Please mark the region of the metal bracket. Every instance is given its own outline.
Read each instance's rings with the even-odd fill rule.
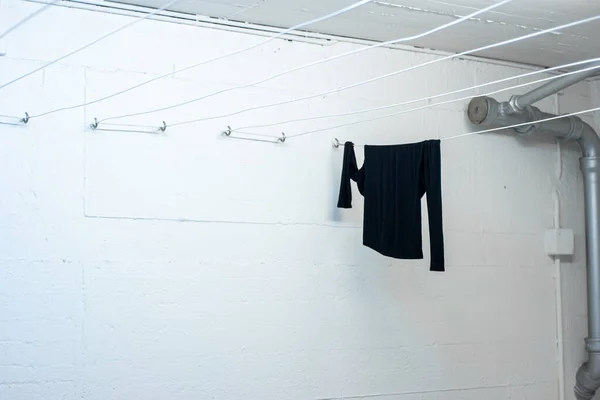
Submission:
[[[96,118],[94,118],[94,122],[88,126],[93,130],[103,131],[120,132],[125,132],[144,133],[155,134],[164,133],[167,129],[167,125],[165,121],[162,121],[162,125],[158,127],[153,126],[141,125],[118,124],[104,123],[102,128],[99,127],[100,121]]]
[[[0,124],[5,125],[20,126],[24,125],[28,123],[30,119],[30,115],[26,111],[25,113],[25,117],[21,117],[6,115],[0,115]]]
[[[235,139],[260,142],[273,143],[284,143],[287,139],[287,138],[284,132],[281,133],[281,137],[277,137],[275,141],[272,140],[260,139],[251,138],[239,136],[232,136],[233,131],[234,132],[230,126],[227,126],[227,129],[220,133],[224,136],[234,139]],[[254,135],[250,133],[239,132],[239,133],[247,135]],[[272,136],[269,137],[273,138]]]

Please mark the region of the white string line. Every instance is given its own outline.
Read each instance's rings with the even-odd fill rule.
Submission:
[[[296,71],[348,56],[379,47],[392,45],[398,43],[418,39],[445,29],[471,19],[476,16],[506,4],[515,0],[504,0],[502,1],[440,26],[422,33],[414,35],[375,44],[350,51],[295,67],[284,71],[263,79],[221,90],[177,104],[146,111],[107,118],[102,121],[143,115],[168,110],[174,108],[183,106],[221,94],[235,90],[255,86]]]
[[[61,1],[62,0],[54,0],[54,1],[47,3],[46,3],[41,7],[21,20],[1,34],[0,35],[0,40],[4,38],[6,36],[11,32],[27,22],[31,19],[35,17],[43,12],[51,6],[52,6]]]
[[[8,82],[1,85],[0,90],[31,75],[44,69],[66,58],[92,46],[103,40],[152,16],[164,10],[180,0],[171,0],[162,7],[151,12],[147,13],[128,23],[104,35],[88,44],[45,64],[44,65]]]
[[[543,119],[501,127],[493,128],[471,132],[465,133],[444,138],[441,138],[440,141],[445,141],[468,136],[497,131],[515,128],[549,121],[568,117],[578,115],[589,113],[600,110],[600,106],[595,108],[585,110],[562,115],[560,115]],[[342,143],[339,144],[342,145]]]
[[[244,129],[249,129],[269,127],[305,121],[348,116],[363,113],[377,111],[420,102],[476,89],[483,87],[501,83],[511,80],[524,78],[538,74],[570,67],[597,61],[600,61],[600,58],[592,58],[585,60],[571,63],[530,72],[519,75],[481,84],[444,93],[383,106],[341,113],[307,117],[282,121],[275,123],[257,125],[245,126],[236,129],[238,131]],[[595,66],[550,77],[528,83],[527,84],[537,83],[563,76],[569,75],[594,69],[600,68],[600,64]]]
[[[140,127],[151,128],[155,128],[158,126],[148,125],[130,124],[119,124],[105,123],[107,124],[102,124],[106,126],[125,127]]]
[[[534,32],[526,35],[470,50],[436,59],[421,64],[396,71],[357,83],[320,93],[280,102],[257,106],[226,114],[201,118],[170,124],[171,127],[204,121],[229,117],[241,114],[246,112],[273,107],[324,96],[360,86],[426,66],[464,55],[502,46],[556,31],[600,19],[600,14],[596,16],[561,25],[556,27]],[[141,114],[132,114],[136,116]]]
[[[472,135],[491,132],[521,127],[522,126],[532,125],[545,122],[568,117],[573,116],[589,113],[600,110],[600,107],[599,107],[589,109],[571,113],[528,122],[522,123],[501,127],[488,129],[456,135],[440,139],[442,141],[449,140]]]
[[[266,134],[250,132],[241,131],[236,129],[231,129],[232,134],[233,133],[237,133],[245,135],[263,137],[277,137],[270,134]]]
[[[351,122],[329,127],[317,129],[293,135],[287,136],[290,138],[308,135],[313,133],[325,131],[362,123],[390,117],[421,110],[436,106],[447,104],[459,101],[472,99],[473,95],[463,97],[426,105],[415,108],[404,110],[401,111]],[[584,70],[580,70],[567,73],[561,75],[543,78],[539,80],[516,85],[509,87],[499,89],[478,95],[478,97],[487,96],[514,89],[538,83],[581,72],[593,69],[600,68],[600,66],[593,66],[595,67],[590,67]]]
[[[239,54],[266,44],[289,33],[307,26],[313,24],[326,20],[345,13],[370,2],[374,0],[361,0],[346,7],[317,18],[307,21],[301,23],[284,30],[260,42],[250,46],[209,59],[200,62],[156,77],[112,94],[88,102],[56,109],[29,117],[36,118],[62,111],[74,109],[98,103],[118,96],[161,79],[189,70],[208,63],[216,61],[235,55]],[[102,122],[113,118],[107,118],[98,122]]]

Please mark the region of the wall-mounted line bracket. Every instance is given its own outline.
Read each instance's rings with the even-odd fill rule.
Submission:
[[[153,133],[164,133],[167,129],[167,125],[165,121],[162,121],[162,125],[158,127],[142,125],[122,124],[114,124],[104,123],[100,121],[95,117],[93,122],[89,125],[90,129],[96,131],[103,131],[126,132]]]
[[[287,139],[286,135],[282,132],[280,137],[269,136],[249,133],[245,132],[234,131],[230,126],[227,126],[227,129],[222,132],[222,135],[229,138],[234,139],[251,141],[271,143],[284,143]],[[234,132],[238,133],[242,135],[256,136],[260,137],[273,138],[271,139],[265,139],[255,138],[240,136],[231,136]]]
[[[24,125],[28,123],[30,119],[30,115],[26,111],[25,113],[25,117],[20,117],[5,115],[0,115],[0,124],[9,125]]]

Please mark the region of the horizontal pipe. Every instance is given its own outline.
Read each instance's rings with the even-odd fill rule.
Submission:
[[[556,137],[568,140],[578,140],[584,157],[593,157],[600,156],[600,139],[593,128],[578,117],[572,116],[561,118],[539,123],[534,122],[538,120],[555,117],[555,115],[541,111],[538,107],[529,106],[522,112],[515,112],[512,102],[505,102],[501,103],[490,97],[476,97],[471,100],[468,109],[468,117],[473,123],[484,126],[506,126],[531,122],[532,124],[514,129],[521,135],[531,134],[537,132],[549,133]]]
[[[525,94],[516,96],[511,101],[517,111],[522,111],[527,107],[576,83],[592,76],[599,72],[595,69],[580,72],[555,79]],[[600,66],[600,62],[594,62],[596,63],[584,64],[580,69],[587,69],[594,66]]]

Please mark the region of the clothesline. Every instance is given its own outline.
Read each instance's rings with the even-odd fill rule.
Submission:
[[[501,83],[512,80],[520,79],[551,71],[564,69],[583,64],[600,61],[600,58],[592,58],[575,62],[529,72],[522,74],[501,79],[455,90],[448,92],[392,104],[347,112],[330,114],[293,119],[273,123],[245,126],[235,129],[239,131],[250,129],[284,125],[287,124],[328,118],[341,117],[383,110],[430,100],[455,94]],[[487,94],[493,94],[555,79],[566,76],[600,68],[600,63],[586,68],[568,72],[558,75],[551,76],[537,80],[516,85],[496,90]],[[469,98],[471,96],[448,100],[448,102],[458,101]],[[428,105],[432,106],[440,104],[446,104],[447,102],[443,102]]]
[[[440,138],[440,141],[444,141],[451,140],[464,137],[478,134],[494,132],[503,130],[516,128],[524,126],[532,125],[559,119],[589,113],[600,110],[600,107],[592,108],[567,114],[551,117],[534,121],[515,124],[507,126],[493,128],[471,132],[455,135],[443,138]],[[333,144],[333,148],[343,147],[346,143],[340,142],[338,138],[334,138]]]
[[[225,115],[230,116],[253,110],[275,106],[342,91],[438,62],[459,56],[513,43],[522,40],[600,19],[600,15],[576,21],[501,42],[437,59],[401,70],[326,92],[282,102],[254,107]],[[418,35],[398,39],[373,45],[337,55],[329,58],[290,69],[260,81],[227,89],[225,91],[254,85],[300,69],[373,48],[421,37],[444,29],[474,17],[479,14],[500,6],[514,0],[505,0]],[[374,108],[345,113],[310,117],[296,120],[284,121],[279,124],[308,120],[350,115],[380,110],[444,96],[505,81],[544,72],[540,70],[516,76],[453,91],[447,93]],[[331,18],[370,2],[372,0],[361,0],[337,11],[309,21],[304,22],[270,37],[265,41],[185,68],[177,72],[236,54],[261,45],[294,30],[310,24]],[[73,54],[91,46],[108,37],[175,4],[178,0],[172,0],[159,9],[139,17],[135,20],[126,24],[79,49],[48,63],[43,66],[1,86],[0,89],[7,86]],[[375,120],[434,106],[470,98],[471,96],[438,103],[363,120],[301,133],[288,136],[290,138]],[[255,140],[281,143],[285,142],[286,137],[283,132],[281,137],[248,132],[242,130],[256,127],[277,125],[273,124],[249,126],[235,130],[229,128],[228,136],[235,138],[231,133],[236,132],[245,135],[272,139],[255,139]],[[159,109],[117,117],[107,118],[99,122],[122,117],[145,114],[177,107],[183,103]],[[225,117],[222,115],[174,123],[169,126],[178,126],[190,123]],[[544,71],[552,70],[599,60],[600,58],[595,58],[550,68]],[[18,25],[23,23],[59,0],[55,0],[21,21]],[[512,88],[520,87],[556,78],[549,77],[536,81],[514,86]],[[164,75],[125,90],[128,91],[174,73]],[[207,98],[224,92],[220,91],[190,101],[185,104]],[[57,109],[47,113],[24,118],[20,122],[27,122],[29,118],[37,117],[61,110]],[[582,70],[569,72],[563,75],[573,74],[600,67],[593,66]],[[114,124],[118,130],[119,126],[136,127],[136,125]],[[164,132],[167,124],[163,124],[158,130]],[[486,94],[491,94],[510,89],[506,88]],[[469,133],[455,136],[460,137],[474,133]],[[96,121],[95,128],[99,127]],[[590,111],[585,109],[582,113]]]
[[[258,47],[268,43],[287,34],[305,27],[340,15],[371,2],[373,0],[361,0],[348,6],[322,16],[303,22],[277,33],[258,43],[225,54],[201,61],[201,62],[166,73],[138,84],[97,99],[70,106],[62,107],[32,116],[32,118],[37,118],[62,111],[74,109],[98,103],[118,96],[156,81],[197,67],[206,64],[239,54]],[[168,3],[164,8],[168,7],[172,3]]]
[[[375,48],[421,38],[443,30],[473,18],[481,14],[513,1],[514,0],[504,0],[497,3],[450,22],[429,30],[420,34],[405,37],[361,48],[320,60],[289,69],[266,78],[249,83],[221,90],[186,101],[159,108],[122,115],[105,118],[100,121],[105,121],[130,117],[150,114],[184,106],[218,95],[235,90],[243,88],[252,87],[293,72],[351,55]],[[205,63],[223,58],[227,55],[191,66],[194,67]],[[173,73],[168,74],[170,77]],[[162,78],[158,77],[153,80]],[[181,70],[174,72],[181,72]]]
[[[307,117],[278,122],[282,125],[290,123],[327,118],[348,116],[382,110],[434,99],[505,82],[531,76],[553,70],[562,69],[584,64],[600,61],[600,58],[591,58],[589,59],[561,65],[542,70],[531,71],[526,73],[451,91],[444,93],[377,107],[341,113]],[[469,95],[440,102],[427,104],[423,106],[365,119],[290,135],[290,137],[296,137],[371,121],[451,103],[464,100],[470,100],[473,95]],[[498,89],[477,95],[481,96],[490,96],[502,92],[544,82],[566,76],[600,68],[597,63],[589,67],[524,83]],[[268,134],[246,131],[250,129],[260,127],[268,127],[276,125],[275,123],[263,124],[233,129],[229,125],[226,130],[229,137],[233,132],[248,136],[267,138],[259,141],[272,142],[277,142],[280,137]],[[133,125],[141,131],[147,131],[148,125],[139,125],[112,123],[105,122],[101,125],[108,125],[110,130],[130,130]],[[154,133],[159,129],[164,132],[166,125],[164,121],[162,127],[152,127]],[[95,130],[101,122],[96,119],[91,125]]]
[[[506,45],[564,29],[569,28],[600,19],[600,15],[591,17],[572,22],[555,27],[535,32],[511,39],[454,54],[439,58],[420,64],[399,70],[345,86],[318,93],[274,103],[266,104],[255,106],[229,113],[187,120],[179,122],[171,123],[170,126],[180,126],[205,121],[230,117],[248,112],[289,104],[297,102],[326,96],[337,93],[371,83],[383,79],[447,60],[466,55]],[[104,121],[144,115],[150,114],[171,109],[209,98],[223,91],[219,91],[193,99],[189,101],[155,109],[101,119],[100,122]]]
[[[180,0],[171,0],[160,8],[144,15],[112,31],[89,43],[77,49],[70,52],[47,63],[25,74],[11,80],[1,85],[0,86],[0,90],[46,68],[60,61],[94,45],[123,30],[124,30],[164,10],[178,2]]]
[[[400,115],[433,107],[452,103],[465,100],[469,100],[474,96],[471,95],[435,103],[429,103],[423,106],[407,109],[392,113],[381,115],[359,120],[327,127],[315,129],[295,134],[289,135],[290,138],[304,136],[329,130],[333,130],[348,126],[355,125]],[[490,96],[504,91],[511,90],[546,81],[556,79],[561,76],[565,76],[590,70],[600,67],[596,65],[583,69],[570,72],[557,76],[553,76],[544,78],[534,81],[498,89],[477,95],[481,96]],[[362,113],[370,111],[382,110],[388,108],[432,99],[437,97],[441,97],[463,91],[462,89],[451,92],[408,101],[391,105],[356,111],[356,113]],[[264,135],[249,133],[240,129],[232,131],[248,135],[265,136],[269,137],[271,135]],[[477,88],[484,85],[489,85],[500,82],[511,78],[507,78],[494,82],[490,82],[482,85],[478,85],[472,88]],[[334,115],[335,116],[353,115],[355,112],[350,112]],[[521,76],[512,77],[513,79],[519,78]],[[309,117],[307,120],[313,119],[315,117]],[[251,127],[241,128],[248,129]]]
[[[289,100],[279,103],[255,107],[226,115],[228,116],[235,115],[247,111],[279,105],[336,92],[365,84],[390,76],[394,75],[447,59],[470,53],[476,52],[530,38],[543,34],[589,22],[600,18],[600,16],[593,17],[573,22],[556,27],[536,32],[516,38],[456,54],[451,55],[438,59],[378,77],[327,92],[296,99]],[[418,35],[402,38],[387,42],[377,44],[348,52],[326,59],[304,65],[287,70],[261,81],[228,89],[226,91],[257,84],[284,74],[334,59],[342,57],[372,48],[407,40],[413,39],[417,37],[422,37],[431,33],[439,31],[473,17],[479,14],[507,3],[514,0],[505,0],[495,4],[461,18]],[[245,51],[258,46],[276,38],[288,32],[310,24],[334,17],[355,8],[367,3],[371,0],[362,0],[347,7],[326,15],[300,24],[295,26],[267,39],[267,40],[243,49],[214,58],[186,68],[186,69]],[[143,16],[130,23],[125,25],[78,50],[49,63],[42,67],[43,68],[49,65],[92,45],[105,38],[126,28],[134,23],[138,22],[170,6],[180,0],[173,0],[165,4],[162,8]],[[418,99],[409,102],[399,103],[374,109],[361,110],[351,113],[344,113],[343,115],[372,111],[406,104],[422,100]],[[198,119],[170,124],[172,127],[194,122],[223,117],[224,116],[213,116],[206,118]],[[434,98],[471,89],[470,88],[460,89],[446,94],[429,97]],[[224,91],[220,91],[192,100],[195,101],[216,95]],[[126,115],[128,116],[144,114],[158,110],[154,110],[145,112]],[[328,116],[308,117],[310,119],[328,118]],[[100,122],[109,120],[122,117],[103,118]],[[521,75],[525,76],[540,72],[542,71],[533,71],[535,72]],[[167,109],[176,107],[182,104],[170,106],[162,109]],[[472,88],[480,87],[493,83],[487,83]],[[570,65],[588,62],[582,61],[577,63],[571,63]],[[268,137],[267,135],[251,134],[257,136],[263,136]],[[41,114],[32,116],[32,118],[41,116]],[[10,82],[0,87],[4,87],[13,82]],[[139,85],[143,85],[151,81],[147,81]],[[558,67],[554,67],[549,70],[558,69]],[[152,80],[159,79],[162,77],[157,77]],[[48,113],[51,113],[59,110],[55,110]],[[590,59],[590,61],[598,59]],[[17,80],[28,75],[27,74]],[[307,132],[303,134],[313,133]]]

